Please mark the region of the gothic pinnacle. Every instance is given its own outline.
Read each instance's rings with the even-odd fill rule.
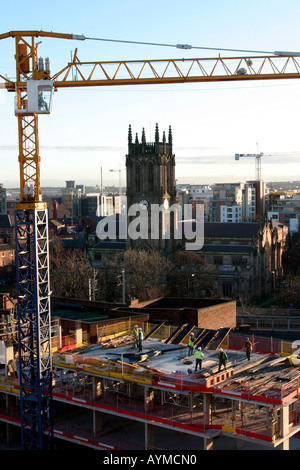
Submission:
[[[156,123],[155,134],[155,142],[158,143],[159,141],[159,134],[158,123]]]
[[[131,125],[129,125],[128,136],[128,143],[131,144],[132,142],[132,134]]]
[[[171,146],[172,144],[172,133],[171,126],[169,126],[169,129],[168,142]]]

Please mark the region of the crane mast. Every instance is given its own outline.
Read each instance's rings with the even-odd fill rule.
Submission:
[[[52,370],[50,292],[49,273],[48,220],[46,203],[42,201],[40,178],[40,166],[38,116],[50,112],[53,89],[70,87],[104,86],[179,83],[259,80],[278,79],[300,79],[300,65],[297,59],[298,54],[288,53],[274,53],[275,56],[252,57],[206,58],[127,61],[113,62],[80,62],[76,50],[71,62],[50,77],[49,61],[38,58],[36,38],[42,37],[78,40],[92,39],[79,35],[37,31],[12,31],[0,35],[0,40],[10,37],[15,38],[16,83],[0,74],[0,87],[16,93],[16,114],[18,121],[20,183],[20,202],[16,204],[15,217],[18,330],[22,448],[27,449],[51,449],[53,440],[52,405]]]
[[[51,327],[49,269],[48,246],[48,216],[46,203],[42,202],[42,196],[40,186],[40,163],[38,129],[38,114],[29,109],[29,88],[22,85],[24,79],[38,81],[45,78],[45,73],[39,73],[38,66],[37,47],[35,43],[35,37],[31,37],[31,42],[20,36],[16,36],[16,113],[18,121],[19,151],[20,183],[20,200],[15,209],[16,266],[17,274],[17,294],[20,393],[22,447],[27,450],[46,449],[51,449],[53,438],[52,411],[52,374]]]

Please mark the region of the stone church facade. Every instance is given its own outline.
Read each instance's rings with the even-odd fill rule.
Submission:
[[[286,237],[282,237],[282,229],[266,219],[262,222],[236,223],[204,223],[204,247],[198,252],[207,264],[215,265],[218,271],[217,278],[220,294],[227,298],[235,298],[239,296],[250,299],[263,297],[274,292],[283,275],[282,258]]]
[[[154,142],[147,142],[144,128],[140,140],[136,132],[135,139],[133,138],[131,126],[129,126],[128,137],[128,153],[126,156],[126,161],[127,213],[133,205],[141,211],[141,215],[146,214],[145,223],[147,226],[147,235],[142,238],[133,239],[128,236],[128,247],[148,249],[154,248],[159,250],[168,254],[172,252],[174,248],[174,215],[169,209],[176,201],[175,174],[175,155],[173,154],[172,131],[170,126],[168,132],[168,139],[164,131],[161,140],[160,138],[158,124],[156,124]],[[134,220],[134,216],[128,213],[128,228]],[[159,226],[157,226],[157,220],[156,216],[158,207],[160,208],[159,217]],[[155,231],[156,236],[153,235]]]
[[[185,250],[186,235],[183,229],[183,239],[175,239],[175,226],[182,224],[170,207],[176,206],[175,161],[171,126],[169,127],[167,137],[164,131],[161,137],[156,123],[154,142],[147,142],[144,128],[140,139],[137,133],[134,139],[130,125],[128,132],[128,152],[126,156],[126,190],[127,204],[126,219],[127,239],[103,240],[96,242],[91,250],[94,267],[100,268],[103,259],[117,254],[120,258],[127,248],[144,249],[148,250],[155,249],[170,259],[177,249]],[[277,226],[266,218],[258,222],[232,223],[204,222],[204,243],[202,248],[195,251],[204,260],[205,264],[215,266],[213,282],[218,284],[220,295],[225,298],[235,298],[239,297],[251,298],[256,297],[260,298],[273,292],[282,278],[282,257],[286,235],[282,226]],[[146,230],[144,238],[128,236],[131,224],[136,223],[137,233],[141,222],[140,214],[145,214]],[[154,217],[154,207],[159,208],[159,226],[154,238],[152,232]],[[130,212],[131,207],[135,207],[138,211]]]

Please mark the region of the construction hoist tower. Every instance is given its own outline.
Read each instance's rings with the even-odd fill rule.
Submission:
[[[21,419],[22,447],[27,450],[42,449],[51,449],[53,437],[52,412],[52,374],[51,329],[48,242],[48,222],[47,205],[43,202],[40,187],[40,162],[38,132],[38,115],[50,113],[53,85],[49,72],[49,62],[44,70],[43,61],[38,59],[34,36],[29,43],[24,37],[16,36],[16,102],[15,113],[18,119],[20,182],[20,202],[16,204],[15,217],[16,258],[17,274],[19,361]]]
[[[300,79],[300,65],[297,59],[298,53],[276,52],[270,55],[246,57],[190,58],[129,61],[125,60],[110,62],[105,61],[85,62],[79,60],[76,48],[70,62],[62,69],[51,75],[49,59],[38,58],[36,38],[41,37],[76,40],[102,40],[98,38],[87,38],[82,35],[67,34],[41,31],[12,31],[0,35],[0,40],[11,37],[15,40],[16,82],[0,74],[0,87],[14,93],[16,97],[15,113],[18,121],[20,181],[20,200],[16,207],[15,217],[16,223],[16,260],[17,270],[19,361],[22,447],[26,449],[51,449],[53,440],[51,327],[47,206],[42,200],[40,181],[40,165],[38,123],[38,115],[49,114],[51,110],[51,101],[54,89],[73,87],[112,86],[181,83],[283,79]],[[177,44],[178,49],[192,49],[189,45]]]

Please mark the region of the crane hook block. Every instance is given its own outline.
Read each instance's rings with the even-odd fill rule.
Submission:
[[[21,103],[15,109],[15,115],[26,114],[50,114],[51,110],[53,93],[54,89],[53,82],[52,80],[27,80],[27,95],[26,100],[21,101]]]

